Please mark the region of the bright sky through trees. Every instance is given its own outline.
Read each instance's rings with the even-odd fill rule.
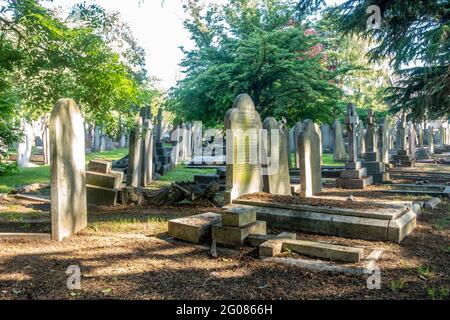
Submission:
[[[194,45],[189,38],[189,34],[183,27],[183,22],[185,15],[182,6],[182,0],[125,0],[97,0],[95,1],[87,1],[87,3],[96,3],[108,10],[116,11],[120,12],[122,17],[130,26],[139,44],[146,50],[148,71],[151,76],[155,76],[161,80],[159,87],[166,90],[175,84],[177,79],[181,78],[180,69],[178,65],[183,56],[178,47],[183,46],[189,49]],[[54,0],[52,3],[43,4],[48,7],[61,7],[65,8],[81,1],[75,0]],[[327,0],[327,4],[331,5],[344,2],[342,0]],[[206,1],[217,3],[223,2],[223,0],[208,0]]]

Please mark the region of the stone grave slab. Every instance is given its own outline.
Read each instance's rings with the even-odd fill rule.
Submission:
[[[255,208],[257,211],[257,219],[263,220],[267,222],[268,227],[330,235],[339,236],[358,239],[399,242],[405,237],[412,232],[416,224],[416,215],[409,206],[399,205],[386,205],[385,209],[379,208],[372,210],[358,210],[319,206],[304,206],[283,204],[268,202],[255,202],[244,200],[235,200],[228,208],[235,206],[241,206]]]

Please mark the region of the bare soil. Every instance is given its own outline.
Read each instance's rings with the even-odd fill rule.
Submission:
[[[219,257],[215,259],[209,257],[207,248],[171,240],[167,235],[167,220],[208,211],[220,213],[220,209],[205,206],[145,207],[123,207],[90,209],[88,228],[76,235],[61,242],[37,241],[0,240],[0,299],[97,299],[101,298],[136,299],[450,299],[450,202],[445,200],[437,210],[426,210],[419,216],[416,230],[400,244],[347,239],[335,237],[298,233],[298,238],[342,244],[362,246],[369,250],[373,248],[383,248],[384,253],[379,263],[382,284],[380,290],[369,290],[366,286],[366,277],[308,270],[260,261],[255,249],[247,247],[239,250],[218,250]],[[72,265],[78,265],[82,269],[81,290],[68,290],[66,284],[68,276],[65,271]],[[31,204],[26,201],[14,204],[17,211]],[[3,207],[9,208],[9,203],[2,203]],[[282,230],[269,230],[276,234]]]

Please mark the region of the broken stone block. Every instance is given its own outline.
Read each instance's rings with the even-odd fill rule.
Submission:
[[[425,201],[424,207],[430,209],[434,209],[441,203],[441,199],[434,197],[426,202]]]
[[[100,205],[109,206],[116,205],[117,203],[117,198],[118,190],[106,188],[90,185],[86,185],[86,187],[87,203],[95,205]]]
[[[168,232],[171,237],[189,242],[199,244],[197,243],[207,242],[211,240],[211,229],[213,225],[221,222],[221,215],[217,213],[208,212],[208,213],[199,214],[197,215],[170,220],[168,223]]]
[[[88,171],[91,171],[105,174],[110,172],[112,167],[112,162],[107,160],[95,159],[90,161],[88,167]]]
[[[276,239],[291,239],[295,240],[296,238],[296,233],[288,232],[283,232],[277,235],[272,234],[264,235],[254,235],[252,234],[247,237],[246,242],[249,245],[253,247],[258,247],[265,242],[269,240]]]
[[[283,239],[273,239],[265,242],[259,246],[259,256],[262,257],[272,257],[277,255],[281,253],[282,249],[283,241]]]
[[[282,251],[287,250],[295,252],[304,255],[319,258],[323,258],[332,260],[336,260],[348,262],[359,262],[363,255],[363,249],[354,247],[344,246],[324,243],[299,240],[283,240]]]
[[[213,225],[212,230],[212,239],[220,244],[234,246],[239,246],[243,245],[246,238],[251,234],[255,234],[266,235],[266,221],[257,221],[249,225],[242,227],[235,227],[225,226],[222,224]]]
[[[237,207],[226,211],[222,213],[222,223],[224,226],[235,227],[242,227],[250,224],[256,222],[256,209],[252,208]]]
[[[123,173],[121,172],[117,172],[111,173],[114,171],[110,171],[112,172],[107,174],[91,171],[86,171],[86,184],[105,188],[114,189],[120,189],[123,177]]]

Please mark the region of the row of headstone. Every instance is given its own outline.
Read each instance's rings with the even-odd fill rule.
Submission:
[[[224,199],[226,204],[243,195],[262,191],[278,195],[291,195],[289,171],[289,150],[295,146],[297,160],[300,167],[301,185],[301,196],[308,197],[321,192],[322,188],[321,172],[322,152],[321,130],[318,125],[309,120],[297,123],[294,129],[289,130],[283,121],[279,123],[273,118],[267,118],[262,122],[259,114],[256,110],[251,97],[246,94],[241,94],[236,97],[232,108],[225,115],[225,126],[227,130],[226,147],[226,186]]]
[[[151,118],[150,107],[145,107],[139,116],[136,118],[134,126],[131,130],[129,137],[129,149],[127,175],[127,186],[132,188],[145,187],[149,185],[152,181],[154,168],[153,163],[153,154],[154,150],[153,141],[153,128]]]

